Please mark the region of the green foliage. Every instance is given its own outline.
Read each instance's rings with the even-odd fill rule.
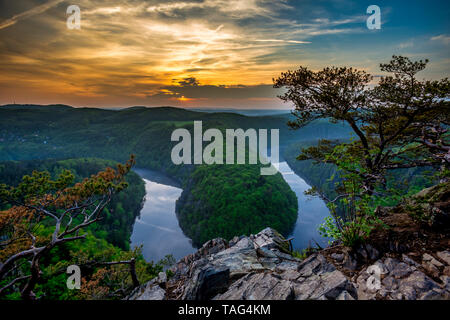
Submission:
[[[373,195],[370,199],[370,212],[374,212],[377,206],[395,206],[423,189],[434,185],[437,181],[436,174],[440,175],[441,173],[431,168],[426,168],[417,167],[392,170],[386,176],[386,185],[384,190],[376,190],[383,193],[379,195]],[[292,144],[285,150],[283,155],[293,170],[303,178],[311,185],[315,187],[310,191],[315,194],[319,193],[328,199],[335,199],[342,190],[339,186],[343,183],[343,178],[349,178],[349,176],[343,176],[338,166],[332,164],[310,160],[306,160],[300,161],[296,160],[299,150],[315,143],[312,141]],[[334,240],[340,239],[348,245],[353,245],[353,243],[364,242],[368,237],[374,226],[380,223],[376,217],[360,218],[358,222],[346,222],[343,220],[348,209],[349,201],[343,198],[342,201],[328,202],[327,204],[331,212],[337,213],[339,224],[343,226],[346,234],[342,234],[335,222],[333,217],[328,217],[320,227],[319,230],[322,235]],[[343,168],[350,169],[354,169],[355,164],[351,162],[355,159],[339,157],[339,161]]]
[[[303,260],[307,258],[314,253],[320,250],[320,248],[316,248],[308,247],[300,251],[296,250],[292,251],[291,254],[294,257],[298,259]]]
[[[41,261],[41,266],[42,276],[34,291],[38,299],[47,300],[68,300],[91,299],[95,298],[108,299],[120,298],[109,294],[122,285],[121,280],[130,288],[131,282],[127,266],[119,267],[107,267],[109,272],[116,271],[120,271],[120,278],[108,282],[109,288],[108,292],[105,296],[97,297],[84,295],[78,290],[68,290],[66,283],[68,276],[66,273],[67,266],[75,264],[81,266],[81,273],[83,280],[83,286],[90,282],[93,277],[103,266],[89,263],[93,261],[100,262],[118,261],[128,259],[132,257],[136,258],[136,270],[139,281],[143,283],[157,276],[163,269],[163,264],[146,263],[139,249],[136,251],[126,251],[114,246],[103,239],[96,238],[91,232],[87,232],[86,238],[73,242],[68,242],[52,249]],[[0,299],[13,300],[21,299],[19,291],[11,291]],[[49,236],[53,230],[48,226],[40,229],[39,236]],[[0,287],[6,285],[12,278],[8,277],[0,282]],[[115,268],[119,270],[111,270]]]
[[[116,162],[91,158],[84,158],[82,159],[50,160],[18,161],[11,161],[0,163],[0,183],[11,185],[20,185],[20,177],[30,175],[26,180],[22,182],[22,186],[17,190],[18,194],[29,194],[32,190],[24,190],[24,188],[29,189],[32,185],[42,187],[43,180],[48,180],[53,177],[63,174],[54,188],[58,188],[65,184],[72,185],[108,167],[116,167]],[[97,224],[92,225],[88,227],[97,237],[102,238],[113,244],[125,250],[129,250],[129,240],[135,219],[139,214],[145,192],[144,182],[136,173],[131,172],[126,175],[127,188],[122,192],[114,195],[111,201],[104,211],[104,218]],[[39,181],[38,184],[31,184],[31,179]],[[33,177],[33,171],[36,171],[36,176]],[[3,207],[0,202],[0,209]]]
[[[186,234],[193,239],[194,245],[200,245],[211,238],[220,237],[227,239],[245,234],[256,233],[269,226],[286,235],[290,232],[296,220],[298,207],[296,195],[290,188],[279,173],[272,176],[260,176],[259,166],[251,165],[213,165],[211,166],[197,166],[191,178],[191,184],[187,185],[177,204],[177,209],[180,225]]]
[[[407,212],[417,221],[428,226],[441,228],[444,227],[443,229],[448,228],[448,220],[446,217],[450,206],[449,205],[448,199],[450,199],[450,182],[444,182],[425,189],[424,189],[405,200],[402,205],[403,209]]]
[[[379,225],[381,225],[381,220],[376,217],[372,203],[372,197],[364,192],[362,177],[359,173],[364,172],[365,168],[361,167],[358,156],[349,149],[349,144],[342,144],[334,147],[333,151],[325,156],[327,160],[331,160],[337,164],[338,173],[341,179],[341,183],[336,183],[336,188],[340,195],[327,204],[334,219],[328,218],[319,228],[319,232],[323,235],[342,242],[346,246],[353,247],[366,241],[369,237],[372,230]],[[338,202],[343,209],[340,216],[336,210],[338,206]]]
[[[337,173],[337,169],[335,165],[322,162],[318,162],[313,160],[297,160],[298,156],[302,149],[317,143],[317,140],[312,140],[310,141],[298,142],[290,144],[283,152],[283,157],[295,173],[302,177],[308,184],[315,187],[317,192],[324,195],[330,199],[334,198],[338,195],[335,189],[335,183],[341,181]]]
[[[371,232],[379,225],[381,225],[381,221],[374,215],[372,216],[359,216],[350,221],[343,221],[342,217],[332,218],[331,216],[327,217],[319,227],[319,231],[322,236],[332,239],[330,242],[331,243],[335,240],[341,241],[344,246],[353,247],[365,242],[369,237]]]
[[[381,70],[393,74],[382,77],[374,88],[369,87],[372,76],[363,71],[345,67],[328,67],[316,72],[301,66],[298,70],[283,73],[275,82],[275,88],[286,88],[286,92],[281,96],[282,100],[292,102],[295,106],[294,114],[297,118],[288,124],[294,129],[303,127],[318,119],[330,119],[333,123],[344,122],[350,126],[356,138],[345,141],[331,141],[323,139],[315,146],[310,146],[302,150],[299,160],[310,159],[339,166],[342,171],[359,175],[359,181],[363,193],[373,194],[376,188],[384,187],[386,174],[393,169],[431,166],[444,168],[449,166],[448,152],[450,147],[448,140],[447,129],[450,122],[450,83],[447,78],[435,81],[418,80],[415,75],[424,69],[428,61],[412,61],[406,57],[394,56],[389,63],[380,65]]]
[[[21,298],[26,299],[107,299],[122,298],[136,286],[138,281],[146,282],[162,271],[164,265],[145,262],[140,248],[130,251],[125,251],[112,245],[105,240],[96,238],[89,226],[94,226],[101,216],[103,208],[110,202],[112,195],[125,189],[128,185],[124,178],[134,163],[133,155],[126,165],[117,164],[117,169],[107,168],[74,184],[75,175],[65,168],[55,173],[55,178],[47,171],[33,171],[31,175],[25,175],[16,186],[0,185],[0,200],[9,204],[5,211],[0,211],[1,259],[4,263],[0,265],[0,285],[2,298],[9,299]],[[69,291],[66,285],[66,267],[75,264],[82,268],[83,283],[80,291]],[[115,209],[120,216],[125,213],[121,202],[116,202]],[[138,279],[132,278],[128,265],[132,263]],[[5,173],[10,173],[10,166],[1,166]],[[68,161],[77,164],[84,159]],[[110,265],[111,259],[120,261]],[[46,161],[47,166],[56,164]],[[166,264],[172,260],[167,258]],[[25,281],[25,286],[19,286]]]
[[[194,178],[194,182],[202,183],[202,189],[191,182],[191,175],[197,168],[193,165],[174,165],[171,160],[170,152],[175,143],[171,141],[171,133],[177,128],[185,128],[193,132],[193,120],[203,120],[203,129],[214,128],[222,129],[241,128],[245,130],[249,128],[279,129],[281,141],[314,137],[319,132],[328,137],[347,130],[339,125],[329,129],[329,124],[319,120],[301,133],[294,132],[285,126],[290,116],[248,117],[236,114],[224,113],[202,113],[173,108],[131,108],[119,111],[49,107],[16,106],[8,108],[0,108],[0,159],[9,160],[86,157],[94,157],[119,161],[124,161],[129,154],[134,153],[139,166],[160,171],[174,178],[187,190],[196,189],[198,194],[206,193],[210,185]],[[232,188],[237,197],[227,197],[227,202],[221,204],[221,217],[224,211],[233,212],[247,200],[251,198],[252,203],[261,203],[270,202],[262,192],[250,197],[251,190],[243,193],[247,198],[240,198],[241,190],[232,182]],[[196,215],[201,216],[210,229],[207,233],[211,237],[232,234],[221,230],[228,220],[223,216],[220,221],[207,221],[211,214],[207,212],[198,212],[198,210],[208,210],[207,198],[201,196],[197,198],[206,203],[196,203]],[[233,179],[246,180],[251,176],[250,180],[259,179],[259,168],[251,171],[241,166],[233,166]],[[275,203],[282,202],[281,210],[287,210],[287,202],[290,206],[289,215],[297,206],[296,201],[292,201],[292,191],[287,191],[287,195],[277,194],[278,198],[269,207],[275,208]],[[201,170],[209,171],[207,179],[213,179],[216,174],[222,177],[228,176],[229,168],[208,166]],[[275,213],[271,213],[266,221],[263,215],[256,215],[257,224],[251,227],[252,232],[258,232],[257,227],[265,227],[264,222],[274,224]],[[115,221],[108,220],[109,215],[115,215],[116,206],[109,206],[106,216],[108,226],[114,226]],[[283,190],[289,190],[281,177],[276,177],[272,184],[281,183]],[[199,231],[190,231],[188,223],[182,223],[183,231],[188,234],[195,234]],[[108,229],[109,241],[117,242],[117,238],[123,238],[123,233],[112,238]],[[214,181],[217,196],[221,193],[222,185]],[[217,233],[211,232],[213,222],[218,222],[221,227],[216,229]],[[248,227],[240,227],[236,232],[249,233]],[[289,228],[280,222],[275,225],[284,230]],[[287,222],[291,225],[296,222],[291,218]],[[98,236],[108,236],[96,230]],[[131,212],[123,206],[126,213]],[[79,126],[85,122],[87,126]],[[182,211],[187,214],[188,209]],[[230,230],[232,226],[224,228]]]
[[[332,238],[341,240],[345,245],[352,246],[365,241],[369,238],[371,231],[381,223],[374,213],[377,205],[395,204],[402,200],[404,196],[416,191],[418,187],[430,182],[434,179],[426,174],[424,170],[441,171],[440,176],[445,176],[450,164],[448,157],[450,146],[447,133],[450,122],[450,83],[447,78],[436,81],[421,81],[416,78],[416,74],[426,68],[428,60],[412,61],[406,57],[394,56],[389,63],[380,65],[381,70],[393,74],[381,77],[378,84],[372,88],[368,86],[373,77],[365,72],[345,67],[327,67],[317,73],[301,66],[298,70],[285,72],[275,82],[275,87],[287,89],[281,100],[294,102],[296,119],[288,124],[295,129],[301,128],[317,119],[329,119],[332,123],[345,122],[351,127],[354,137],[339,141],[322,139],[316,144],[303,148],[296,160],[313,160],[317,163],[332,165],[329,169],[334,171],[324,185],[311,191],[320,193],[327,201],[334,220],[328,218],[320,228],[321,233]],[[400,169],[420,168],[424,168],[419,176],[411,179],[399,179]],[[404,182],[404,186],[399,187],[399,183]]]

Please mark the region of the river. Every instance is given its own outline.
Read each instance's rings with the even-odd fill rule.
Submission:
[[[181,194],[182,190],[176,182],[155,171],[144,169],[134,169],[145,181],[146,195],[145,201],[139,217],[136,219],[131,238],[131,248],[137,245],[143,245],[143,255],[147,261],[157,261],[163,258],[168,254],[172,254],[176,260],[196,250],[192,245],[190,239],[184,235],[178,223],[175,211],[175,203]],[[330,213],[321,197],[304,195],[304,191],[311,188],[306,182],[292,171],[286,162],[281,162],[278,169],[297,196],[299,209],[297,221],[292,233],[289,237],[293,237],[293,248],[299,250],[315,244],[312,238],[323,247],[328,241],[319,235],[317,228]]]
[[[175,211],[175,203],[183,191],[176,182],[166,177],[155,171],[144,169],[135,169],[134,171],[144,179],[146,192],[145,201],[139,217],[136,219],[130,241],[130,248],[139,245],[143,245],[143,252],[144,258],[148,261],[158,261],[163,258],[168,254],[172,254],[177,260],[182,257],[197,250],[192,245],[190,239],[184,235],[178,223]]]

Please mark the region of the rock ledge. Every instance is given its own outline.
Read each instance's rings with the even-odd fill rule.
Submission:
[[[229,242],[219,238],[208,241],[196,252],[181,259],[170,269],[173,275],[169,280],[163,272],[156,278],[134,290],[128,299],[133,300],[258,300],[343,300],[370,299],[450,299],[450,251],[437,252],[433,255],[424,254],[421,265],[405,254],[401,260],[379,255],[377,250],[368,246],[358,252],[371,262],[357,271],[357,263],[352,260],[352,255],[346,252],[329,254],[325,250],[313,254],[302,261],[289,254],[287,242],[278,232],[270,228],[266,228],[256,235],[245,237],[235,237]],[[427,270],[434,273],[434,277],[429,277]]]

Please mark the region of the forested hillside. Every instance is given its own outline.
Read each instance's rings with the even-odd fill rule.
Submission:
[[[139,211],[144,191],[143,181],[138,175],[130,171],[133,162],[132,157],[125,166],[109,161],[97,159],[81,159],[4,162],[0,164],[0,227],[1,241],[0,260],[4,262],[0,266],[0,299],[56,299],[60,300],[73,299],[121,299],[141,281],[147,281],[156,276],[163,269],[162,262],[155,264],[144,260],[139,247],[129,251],[129,235],[136,215]],[[71,290],[66,280],[68,267],[75,264],[80,268],[82,276],[82,287],[77,290]],[[26,260],[31,256],[31,261]]]
[[[238,234],[254,234],[268,225],[272,226],[284,234],[289,234],[297,218],[298,205],[296,196],[286,183],[280,183],[282,180],[280,172],[273,176],[265,176],[259,175],[259,166],[251,165],[240,165],[240,170],[236,170],[235,166],[226,166],[219,169],[218,165],[211,166],[199,166],[194,172],[177,203],[177,214],[180,225],[186,234],[193,239],[195,245],[199,246],[219,234],[224,238],[229,239]]]
[[[301,150],[317,143],[317,141],[305,141],[291,144],[283,150],[283,157],[295,173],[302,177],[309,185],[314,186],[326,199],[335,199],[339,193],[335,190],[342,180],[340,177],[339,172],[336,166],[332,164],[310,160],[297,160],[297,157],[301,154]],[[436,171],[431,168],[413,167],[415,168],[399,169],[391,171],[386,177],[386,189],[390,192],[381,197],[377,198],[376,205],[391,206],[398,204],[404,198],[412,195],[423,189],[431,186],[438,182],[435,175]]]
[[[145,189],[143,180],[134,172],[130,172],[126,177],[128,187],[121,193],[114,196],[109,204],[104,210],[104,217],[99,223],[88,228],[97,238],[104,239],[113,245],[121,248],[127,250],[129,249],[129,241],[135,219],[139,214],[145,194]],[[54,179],[58,175],[65,169],[70,170],[75,176],[75,182],[81,182],[83,179],[103,170],[108,167],[113,167],[117,164],[113,161],[89,158],[81,159],[53,160],[6,161],[8,162],[0,162],[0,182],[12,186],[16,186],[20,182],[22,177],[26,175],[30,175],[34,171],[48,171]]]
[[[339,132],[345,132],[346,128],[339,125],[331,126],[325,121],[319,121],[301,132],[290,131],[286,126],[289,115],[258,117],[250,117],[229,113],[203,113],[168,107],[154,108],[134,107],[118,111],[96,109],[76,108],[65,106],[10,106],[0,107],[0,160],[61,159],[77,157],[93,157],[124,162],[130,154],[136,154],[137,166],[161,171],[176,179],[187,191],[183,194],[190,199],[196,199],[195,212],[189,212],[193,207],[183,208],[188,202],[181,201],[178,207],[180,217],[195,213],[196,218],[180,218],[182,227],[185,233],[194,238],[194,242],[199,244],[207,238],[221,236],[227,238],[254,230],[245,224],[240,225],[242,211],[223,220],[225,212],[233,212],[237,207],[248,207],[256,203],[266,203],[265,211],[253,211],[257,224],[252,228],[271,226],[287,232],[294,225],[297,202],[292,200],[292,193],[281,175],[276,175],[261,182],[283,191],[278,193],[276,197],[269,197],[263,192],[254,192],[266,187],[256,185],[247,191],[249,198],[230,197],[211,213],[210,202],[203,195],[214,193],[221,194],[224,185],[228,185],[237,194],[241,192],[242,182],[249,181],[258,181],[260,174],[259,170],[251,170],[240,165],[232,166],[232,177],[226,165],[200,167],[192,165],[173,165],[170,155],[172,148],[176,143],[171,141],[171,133],[178,128],[185,128],[193,133],[193,120],[203,121],[203,129],[216,128],[222,131],[229,128],[280,129],[280,143],[294,139],[301,140],[317,136],[318,132],[326,137],[334,136]],[[223,177],[222,184],[206,183],[215,176]],[[211,225],[202,232],[198,231],[199,225]],[[221,222],[218,226],[212,227],[213,222]],[[197,195],[188,194],[192,189]],[[193,178],[203,176],[207,180]],[[285,220],[284,212],[290,217]],[[239,228],[229,227],[233,225],[241,226]],[[114,210],[121,211],[120,206]]]

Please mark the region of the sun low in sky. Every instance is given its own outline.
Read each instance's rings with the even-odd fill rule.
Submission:
[[[60,103],[78,106],[115,108],[138,105],[155,106],[250,108],[289,108],[276,97],[278,93],[272,86],[272,80],[282,72],[306,66],[314,70],[333,65],[353,66],[380,76],[378,64],[389,60],[393,54],[402,54],[414,59],[430,58],[431,62],[423,77],[435,79],[447,76],[450,70],[450,27],[449,23],[450,7],[448,1],[398,1],[304,0],[300,1],[274,0],[203,0],[181,1],[107,0],[92,1],[82,0],[28,0],[14,1],[0,0],[0,104],[19,103],[51,104]],[[367,29],[367,7],[374,4],[381,8],[381,29]],[[71,4],[80,7],[80,29],[68,29],[67,24],[67,9]]]

